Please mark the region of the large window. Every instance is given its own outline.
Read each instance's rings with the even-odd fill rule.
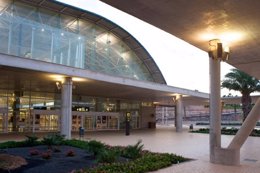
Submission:
[[[110,32],[90,22],[69,16],[52,12],[44,9],[38,8],[16,1],[14,2],[6,0],[0,4],[0,37],[2,44],[0,44],[0,53],[8,54],[26,58],[30,58],[74,67],[86,69],[112,75],[133,78],[138,80],[153,81],[151,75],[143,63],[129,47],[125,43]]]

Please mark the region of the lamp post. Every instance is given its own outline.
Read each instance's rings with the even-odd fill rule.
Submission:
[[[214,39],[209,41],[209,50],[208,52],[210,60],[209,59],[210,65],[209,63],[210,79],[210,160],[212,163],[216,163],[218,159],[217,158],[217,150],[221,148],[221,107],[220,86],[220,61],[224,61],[228,60],[229,52],[228,48],[223,48],[223,45],[219,39]]]

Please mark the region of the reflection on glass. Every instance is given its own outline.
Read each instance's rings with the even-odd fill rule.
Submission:
[[[0,37],[2,44],[0,44],[0,53],[2,53],[49,62],[85,69],[118,76],[133,78],[138,80],[153,81],[153,80],[149,71],[143,63],[129,47],[124,42],[108,31],[105,30],[93,23],[69,16],[55,13],[41,8],[35,10],[35,7],[15,1],[8,4],[2,9],[0,17]]]

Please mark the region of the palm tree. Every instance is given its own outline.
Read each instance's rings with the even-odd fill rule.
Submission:
[[[252,100],[250,94],[257,91],[260,91],[260,81],[257,79],[237,69],[231,69],[231,72],[230,72],[225,75],[225,79],[222,82],[222,88],[226,88],[230,90],[232,90],[239,91],[242,95],[241,102],[242,104],[243,118],[244,121],[251,110],[251,104]]]

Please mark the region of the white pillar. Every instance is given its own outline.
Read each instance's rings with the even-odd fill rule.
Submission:
[[[184,112],[184,108],[182,99],[182,95],[177,95],[176,98],[176,109],[177,109],[176,113],[177,111],[176,116],[176,120],[175,118],[176,124],[176,132],[181,132],[182,130],[182,121]]]
[[[216,157],[215,153],[217,149],[221,148],[221,107],[220,88],[220,60],[218,59],[209,58],[210,66],[209,64],[210,70],[209,68],[210,74],[210,161],[215,164],[215,159]]]
[[[67,77],[63,83],[62,85],[61,94],[61,104],[62,102],[61,109],[61,133],[63,136],[64,134],[66,139],[70,139],[71,138],[72,114],[72,78],[68,77]]]

